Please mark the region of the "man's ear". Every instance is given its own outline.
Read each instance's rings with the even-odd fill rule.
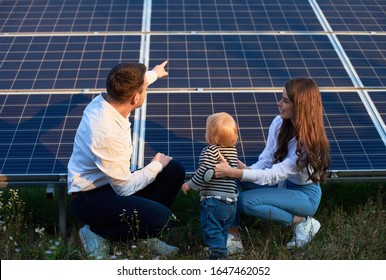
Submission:
[[[131,98],[130,103],[131,105],[135,105],[139,102],[140,98],[140,93],[135,93],[133,97]]]

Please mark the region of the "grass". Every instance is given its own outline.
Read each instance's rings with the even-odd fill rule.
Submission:
[[[322,186],[323,196],[319,209],[315,216],[322,223],[322,228],[311,243],[303,248],[288,252],[284,247],[292,236],[292,230],[273,223],[261,221],[242,215],[242,236],[245,252],[241,254],[230,256],[229,259],[300,260],[384,260],[386,256],[385,208],[386,190],[386,183],[346,183],[342,184],[327,184]],[[75,220],[68,207],[67,235],[66,240],[60,239],[58,233],[57,199],[46,200],[44,188],[22,188],[12,190],[2,190],[0,197],[0,249],[1,259],[6,260],[22,259],[26,260],[41,259],[52,259],[69,260],[88,259],[81,247],[77,231],[81,225]],[[163,233],[162,239],[180,248],[180,252],[173,259],[193,260],[205,258],[203,244],[200,233],[199,222],[199,203],[197,193],[192,192],[187,196],[180,194],[173,205],[173,210],[179,221],[174,227]],[[123,259],[155,259],[140,243],[136,245],[123,243],[117,243],[112,246],[111,254],[112,258]]]

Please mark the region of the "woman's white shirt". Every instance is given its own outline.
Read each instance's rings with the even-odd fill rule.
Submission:
[[[312,181],[308,179],[308,174],[306,169],[300,169],[296,164],[298,157],[296,150],[297,142],[295,138],[291,139],[288,144],[288,154],[282,162],[274,164],[274,153],[277,148],[277,138],[283,120],[280,116],[276,116],[270,125],[266,147],[260,155],[257,162],[249,167],[248,169],[243,169],[243,174],[241,181],[253,182],[259,185],[273,185],[282,183],[287,179],[296,184],[303,185],[311,183]]]

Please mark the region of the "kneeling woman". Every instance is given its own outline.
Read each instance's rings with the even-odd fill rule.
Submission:
[[[313,238],[320,228],[320,223],[312,217],[317,210],[322,196],[320,185],[324,180],[330,164],[329,142],[326,136],[323,120],[323,108],[320,93],[317,85],[311,78],[296,78],[287,82],[283,91],[282,98],[279,102],[280,116],[275,117],[270,126],[266,147],[260,155],[256,163],[248,167],[240,161],[237,169],[232,168],[224,161],[217,165],[215,171],[215,176],[219,178],[227,177],[239,179],[241,183],[247,190],[241,193],[239,197],[238,206],[242,213],[261,219],[275,221],[287,226],[293,225],[294,229],[293,240],[287,243],[287,249],[304,246]],[[238,235],[238,231],[234,229],[233,234]]]

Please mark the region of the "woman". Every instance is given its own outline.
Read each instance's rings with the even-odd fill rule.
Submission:
[[[320,228],[320,223],[312,217],[318,208],[322,195],[320,185],[324,180],[330,164],[329,143],[325,132],[323,120],[323,108],[320,93],[317,85],[311,78],[298,78],[287,81],[283,90],[282,98],[278,104],[280,113],[273,121],[270,126],[266,146],[256,163],[249,167],[240,161],[237,169],[232,168],[224,161],[217,165],[215,171],[215,176],[220,178],[227,177],[239,179],[243,182],[251,182],[243,185],[247,190],[239,195],[238,206],[242,213],[261,219],[275,221],[287,226],[293,225],[294,229],[293,240],[287,243],[287,249],[301,247],[310,242]],[[239,240],[236,246],[241,246]],[[237,229],[233,234],[238,235]],[[233,245],[229,242],[228,247]]]

